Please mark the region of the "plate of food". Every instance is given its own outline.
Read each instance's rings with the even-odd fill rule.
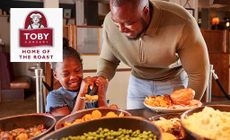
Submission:
[[[202,106],[202,103],[199,101],[194,99],[195,92],[193,89],[189,88],[187,88],[183,89],[175,90],[172,94],[168,95],[161,95],[151,96],[147,96],[144,101],[144,105],[148,108],[154,111],[159,112],[169,113],[170,112],[181,112],[194,108]]]

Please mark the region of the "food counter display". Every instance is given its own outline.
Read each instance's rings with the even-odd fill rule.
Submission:
[[[229,114],[223,113],[224,119],[218,119],[221,121],[214,121],[223,127],[218,127],[218,129],[225,129],[221,131],[222,139],[227,138],[230,130],[230,126],[221,124],[229,124],[230,119],[229,115],[230,109],[230,101],[223,101],[221,102],[204,103],[202,107],[196,107],[192,109],[187,109],[187,111],[175,112],[160,112],[160,110],[153,110],[150,108],[127,110],[103,108],[99,108],[84,110],[71,114],[60,119],[60,117],[55,118],[47,114],[26,114],[3,118],[0,119],[0,139],[5,139],[3,138],[24,140],[29,139],[44,139],[42,140],[51,139],[73,139],[77,138],[84,139],[94,136],[99,139],[111,139],[125,137],[128,139],[134,138],[149,139],[190,139],[205,138],[206,136],[196,132],[193,128],[197,129],[188,122],[201,122],[200,127],[202,127],[202,123],[212,125],[211,120],[212,116],[200,115],[204,117],[195,116],[195,113],[201,113],[205,105],[206,106],[213,107],[214,110],[220,110],[220,112],[226,112]],[[217,132],[220,134],[216,129],[209,130],[206,127],[206,130]],[[211,105],[222,105],[216,107]],[[53,128],[56,123],[56,130]],[[213,116],[217,116],[215,112],[215,115],[211,112]],[[32,130],[36,130],[33,133]]]

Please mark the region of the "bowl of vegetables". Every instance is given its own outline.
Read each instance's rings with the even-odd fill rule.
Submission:
[[[55,130],[65,127],[84,122],[97,119],[104,118],[121,117],[127,116],[131,116],[131,114],[130,113],[126,111],[121,109],[103,108],[94,108],[90,109],[87,109],[79,111],[76,112],[66,116],[62,118],[58,121],[57,122],[55,126]]]
[[[27,114],[17,115],[1,118],[0,119],[0,139],[16,139],[21,140],[34,139],[38,139],[46,134],[52,130],[53,130],[54,126],[55,126],[56,120],[54,117],[48,114],[39,114],[33,113],[35,114]]]
[[[166,114],[162,114],[153,116],[149,118],[150,121],[159,127],[162,133],[163,139],[189,139],[186,135],[185,131],[182,126],[180,119],[181,113],[170,113]]]
[[[131,139],[135,138],[145,140],[145,139],[160,140],[161,138],[161,133],[158,127],[149,121],[145,119],[138,117],[134,117],[131,116],[127,117],[103,118],[89,121],[78,124],[73,125],[65,128],[59,129],[49,134],[42,138],[42,140],[56,139],[63,140],[70,140],[77,139],[86,140],[94,138],[102,139],[107,140],[112,140],[127,137],[125,138]]]

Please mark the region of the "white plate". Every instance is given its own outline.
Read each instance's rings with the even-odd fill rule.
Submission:
[[[145,104],[145,103],[144,101],[144,105],[148,108],[156,112],[168,113],[173,112],[183,112],[190,109],[202,106],[202,103],[198,104],[198,106],[174,106],[175,108],[160,107],[155,107]]]

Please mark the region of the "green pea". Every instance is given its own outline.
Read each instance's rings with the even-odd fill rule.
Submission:
[[[97,130],[93,132],[84,133],[83,135],[79,136],[71,136],[63,138],[61,139],[64,140],[154,140],[156,139],[156,135],[155,135],[150,131],[145,131],[141,132],[140,130],[136,130],[134,131],[130,129],[124,129],[120,128],[117,130],[110,130],[106,128],[101,128],[101,127]]]

